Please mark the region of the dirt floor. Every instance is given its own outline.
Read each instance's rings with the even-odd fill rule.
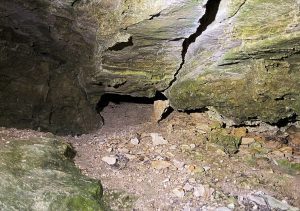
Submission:
[[[101,113],[105,121],[104,127],[95,133],[74,137],[62,137],[73,145],[77,152],[75,162],[85,175],[101,180],[105,192],[104,197],[109,203],[112,210],[256,210],[296,210],[300,205],[300,157],[299,148],[300,132],[298,126],[289,126],[281,129],[263,124],[255,127],[225,128],[223,124],[210,118],[208,113],[188,113],[173,112],[164,120],[159,123],[151,121],[152,111],[152,104],[144,104],[124,103],[118,104],[110,103]],[[14,130],[14,133],[30,133]],[[32,132],[40,135],[44,133]],[[227,140],[224,144],[221,140]],[[239,141],[237,145],[235,141]]]

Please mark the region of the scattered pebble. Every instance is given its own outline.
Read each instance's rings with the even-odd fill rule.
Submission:
[[[156,133],[150,133],[152,140],[153,145],[156,146],[160,145],[164,145],[168,144],[168,141],[163,138],[160,134]]]
[[[216,211],[230,211],[232,210],[226,207],[219,207],[214,210]]]
[[[135,138],[132,139],[131,138],[130,143],[134,145],[138,145],[140,142],[140,140],[139,139],[135,137]]]
[[[185,163],[177,160],[173,160],[173,164],[176,168],[181,169],[184,167]]]
[[[200,197],[204,196],[205,192],[205,187],[204,186],[200,184],[201,185],[199,185],[195,187],[194,186],[194,190],[193,195],[196,197]]]
[[[106,156],[102,158],[102,162],[103,161],[110,165],[113,165],[117,163],[117,157],[115,156]]]
[[[126,148],[120,148],[117,150],[121,153],[129,153],[129,150]]]
[[[246,137],[242,138],[241,145],[249,145],[255,142],[255,139],[253,138],[244,138]]]
[[[193,149],[197,148],[196,147],[196,145],[194,144],[190,144],[190,148]]]
[[[232,210],[236,207],[235,206],[234,203],[231,203],[227,205],[228,208]]]
[[[203,166],[204,171],[207,172],[211,169],[209,166]]]
[[[188,183],[186,183],[183,188],[184,190],[188,192],[192,190],[194,187]]]
[[[183,198],[185,195],[185,193],[183,189],[181,188],[175,188],[173,191],[174,195],[179,198]]]
[[[170,150],[174,150],[178,148],[177,147],[176,145],[172,145],[170,148]]]
[[[169,161],[157,160],[156,161],[152,161],[151,164],[152,168],[156,169],[158,170],[167,168],[171,166],[171,163]]]

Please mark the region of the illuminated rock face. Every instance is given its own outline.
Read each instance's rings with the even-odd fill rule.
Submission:
[[[103,0],[59,0],[53,1],[41,0],[37,1],[5,0],[0,6],[1,13],[0,26],[1,47],[0,54],[0,122],[2,126],[30,127],[60,133],[83,133],[99,128],[103,124],[95,110],[96,105],[102,95],[106,93],[144,97],[153,97],[158,92],[162,92],[167,96],[173,108],[184,110],[201,108],[211,106],[224,115],[233,119],[238,123],[252,119],[258,119],[273,123],[285,118],[295,117],[300,113],[299,84],[299,2],[295,0],[284,1],[280,0],[223,0],[219,1],[193,0],[149,0],[131,1],[119,0],[115,1]]]
[[[168,97],[173,107],[181,109],[193,109],[211,106],[225,116],[233,119],[237,124],[252,119],[257,119],[272,123],[276,123],[286,119],[297,119],[300,112],[300,71],[299,57],[300,48],[299,1],[291,0],[287,1],[253,0],[237,0],[235,1],[222,1],[216,19],[189,48],[186,57],[186,61],[177,78],[179,78],[167,92]]]

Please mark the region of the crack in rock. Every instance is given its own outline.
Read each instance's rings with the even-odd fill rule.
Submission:
[[[239,6],[235,12],[229,17],[227,18],[229,19],[235,16],[241,9],[245,4],[247,1],[248,0],[244,0]]]
[[[175,73],[173,79],[170,83],[168,87],[163,91],[165,91],[171,87],[177,79],[177,77],[180,71],[185,63],[185,57],[189,48],[191,44],[195,42],[196,40],[207,28],[215,19],[218,11],[221,0],[208,0],[205,6],[206,7],[205,14],[201,17],[199,21],[199,25],[195,33],[191,34],[189,37],[184,39],[182,46],[182,61],[179,67]]]

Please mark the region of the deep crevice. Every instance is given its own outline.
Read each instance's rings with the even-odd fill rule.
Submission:
[[[296,114],[294,114],[288,117],[284,118],[283,118],[278,121],[276,123],[272,123],[269,125],[280,127],[278,128],[284,127],[291,123],[294,123],[298,121],[298,115]]]
[[[161,14],[161,12],[158,13],[150,16],[152,17],[149,18],[149,20],[153,20],[155,18],[160,16]]]
[[[215,19],[218,11],[221,0],[208,0],[205,6],[206,7],[205,14],[201,17],[199,21],[199,25],[195,33],[192,34],[187,38],[183,41],[182,48],[182,54],[181,52],[182,57],[182,61],[174,76],[173,80],[170,83],[167,89],[172,86],[175,81],[177,80],[177,76],[185,63],[185,59],[189,46],[196,41],[197,37],[199,37]]]
[[[108,48],[108,50],[113,51],[118,51],[122,50],[127,47],[132,46],[133,46],[133,40],[132,36],[130,37],[129,37],[128,41],[124,42],[118,42],[113,46]]]
[[[73,2],[71,4],[72,7],[74,7],[76,3],[77,3],[81,0],[73,0]]]

